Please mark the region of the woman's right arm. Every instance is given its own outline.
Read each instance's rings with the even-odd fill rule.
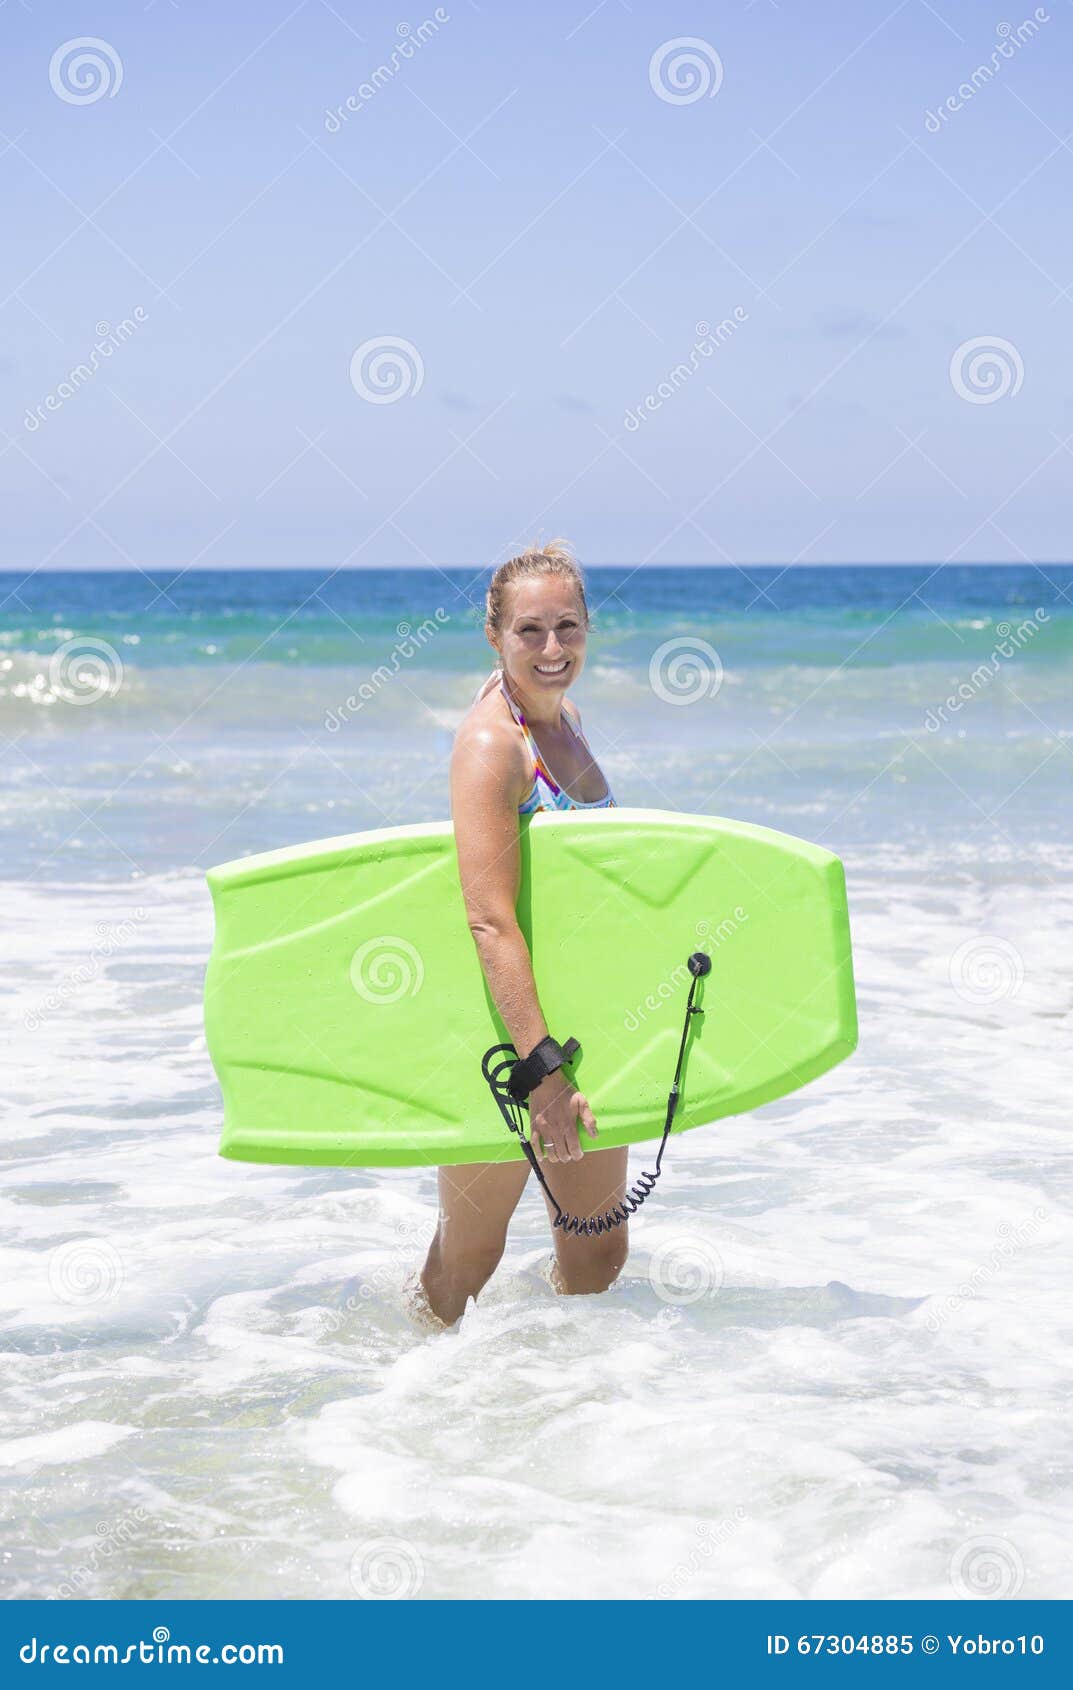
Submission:
[[[460,877],[468,922],[493,1000],[517,1051],[524,1056],[549,1033],[537,994],[530,953],[516,916],[521,864],[517,803],[528,773],[524,750],[514,737],[488,724],[462,724],[451,759],[451,804]],[[530,1137],[539,1154],[552,1145],[557,1159],[581,1159],[576,1120],[580,1114],[591,1137],[597,1133],[590,1105],[561,1068],[541,1082],[530,1095]]]

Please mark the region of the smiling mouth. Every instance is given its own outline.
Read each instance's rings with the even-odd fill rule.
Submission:
[[[553,678],[564,673],[569,666],[570,660],[565,658],[560,664],[545,666],[536,665],[536,672],[549,677]]]

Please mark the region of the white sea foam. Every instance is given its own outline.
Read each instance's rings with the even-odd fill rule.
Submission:
[[[551,1248],[542,1203],[525,1193],[501,1270],[455,1330],[428,1336],[408,1316],[404,1285],[435,1223],[434,1171],[255,1168],[218,1159],[219,1099],[202,1038],[200,994],[212,914],[199,872],[0,887],[0,917],[9,941],[8,1006],[20,1060],[3,1073],[13,1153],[0,1203],[7,1295],[0,1323],[9,1387],[0,1444],[14,1517],[6,1594],[51,1594],[69,1581],[89,1597],[354,1596],[356,1579],[397,1579],[424,1596],[952,1596],[951,1561],[979,1536],[1007,1542],[1026,1597],[1069,1597],[1064,1548],[1073,1525],[1068,1419],[1070,1230],[1066,1182],[1069,980],[1053,937],[1073,921],[1073,879],[1059,861],[984,861],[962,838],[924,858],[904,840],[847,852],[862,1033],[858,1055],[804,1091],[754,1113],[674,1139],[658,1192],[632,1228],[632,1253],[618,1286],[604,1297],[556,1298],[542,1271]],[[650,1281],[650,1265],[678,1250],[719,1266],[694,1299],[668,1303]],[[117,1554],[90,1553],[109,1531],[122,1539]],[[101,931],[124,936],[101,955]]]

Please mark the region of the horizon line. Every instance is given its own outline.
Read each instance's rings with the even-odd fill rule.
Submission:
[[[500,565],[464,563],[364,564],[345,565],[270,563],[184,566],[178,565],[124,565],[102,564],[78,565],[0,566],[0,579],[10,576],[26,579],[38,575],[76,575],[109,574],[140,576],[168,574],[174,579],[188,575],[268,572],[336,575],[407,571],[412,573],[450,571],[493,572]],[[578,560],[581,570],[708,570],[740,573],[750,569],[789,571],[811,569],[982,569],[1073,568],[1073,559],[1013,560],[856,560],[851,562],[831,560],[804,560],[739,563],[715,562],[673,562],[651,561],[586,562]]]

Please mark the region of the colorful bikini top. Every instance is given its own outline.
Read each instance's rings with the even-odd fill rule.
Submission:
[[[515,719],[521,727],[534,764],[534,782],[529,795],[518,807],[519,815],[529,815],[539,811],[615,807],[615,802],[609,786],[605,797],[594,801],[577,801],[557,784],[547,767],[528,727],[523,713],[506,688],[505,680],[501,679],[500,686]],[[563,711],[575,735],[591,750],[581,731],[565,711]]]

